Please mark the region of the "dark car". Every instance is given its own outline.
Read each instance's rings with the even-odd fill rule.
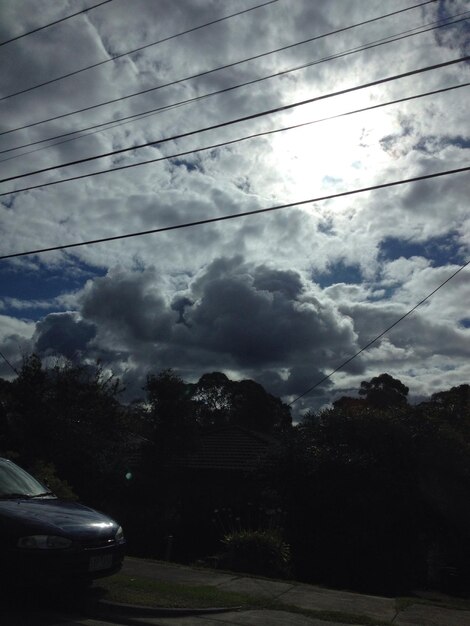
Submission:
[[[60,500],[45,486],[11,461],[0,458],[0,560],[2,577],[8,576],[21,582],[32,577],[36,580],[55,580],[80,579],[84,581],[113,574],[120,570],[124,558],[125,542],[122,528],[113,520],[100,512],[74,502]]]

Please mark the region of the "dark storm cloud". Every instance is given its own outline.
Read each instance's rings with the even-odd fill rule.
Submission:
[[[177,311],[179,314],[178,322],[186,324],[187,323],[184,316],[186,307],[194,305],[193,303],[189,298],[182,296],[182,297],[178,296],[172,301],[171,306],[172,310]]]
[[[177,316],[169,307],[156,288],[151,285],[150,281],[153,277],[153,271],[129,273],[116,272],[90,283],[83,296],[82,303],[82,315],[98,325],[102,333],[117,333],[123,341],[127,339],[131,342],[155,342],[168,340]]]
[[[221,258],[211,263],[189,288],[188,295],[193,304],[185,308],[185,319],[190,329],[188,337],[192,345],[227,355],[231,362],[242,367],[292,366],[298,358],[305,358],[309,353],[319,355],[329,347],[341,343],[350,345],[353,338],[350,327],[341,323],[334,310],[321,303],[310,293],[297,272],[273,269],[263,265],[255,266],[245,263],[240,256],[231,259]]]
[[[326,372],[321,370],[321,366],[320,359],[310,359],[291,368],[282,388],[282,395],[294,396],[305,391],[315,385],[324,378]],[[331,381],[325,381],[323,385],[317,388],[311,392],[313,396],[321,397],[326,393],[331,385]]]
[[[350,352],[355,346],[355,337],[350,323],[339,315],[334,307],[320,300],[312,290],[313,286],[303,280],[298,272],[247,263],[239,256],[232,258],[220,258],[212,262],[193,279],[184,290],[173,290],[172,297],[165,295],[156,270],[127,272],[117,270],[88,283],[80,297],[80,319],[70,314],[50,315],[38,324],[35,336],[36,348],[44,354],[56,352],[68,356],[88,343],[95,357],[104,356],[110,364],[135,363],[134,367],[128,367],[126,377],[133,380],[137,372],[142,376],[146,365],[149,372],[169,367],[184,370],[188,377],[196,378],[209,369],[239,371],[241,375],[260,379],[273,392],[284,395],[302,393],[304,384],[317,378],[324,368],[330,368],[335,353]]]
[[[299,273],[292,271],[283,271],[272,269],[262,266],[257,269],[254,276],[253,287],[259,290],[266,291],[272,293],[278,292],[282,294],[287,298],[294,299],[300,295],[303,289],[302,283]]]
[[[79,319],[76,313],[65,312],[67,313],[52,313],[48,315],[36,325],[36,329],[33,339],[33,350],[41,356],[60,355],[72,360],[87,350],[89,344],[96,334],[96,327],[90,322]]]
[[[325,374],[311,361],[307,361],[303,364],[296,365],[286,372],[282,372],[282,374],[275,370],[261,370],[256,372],[255,379],[274,395],[280,397],[284,397],[288,402],[305,392],[318,382],[324,378]],[[315,410],[328,403],[332,385],[332,380],[327,380],[310,392],[304,397],[299,399],[292,405],[292,409],[295,415],[301,414],[310,409]]]

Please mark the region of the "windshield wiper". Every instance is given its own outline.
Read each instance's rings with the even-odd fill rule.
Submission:
[[[42,492],[37,494],[18,493],[14,492],[15,493],[0,494],[0,500],[17,499],[30,499],[41,498],[49,496],[55,497],[55,494],[51,491]]]

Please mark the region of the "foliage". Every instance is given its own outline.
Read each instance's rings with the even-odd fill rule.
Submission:
[[[195,435],[195,425],[193,410],[193,406],[190,395],[191,389],[189,385],[171,369],[161,371],[158,375],[148,375],[146,384],[147,398],[149,406],[149,419],[153,427],[153,439],[159,456],[164,457],[182,453],[189,447]]]
[[[269,529],[257,530],[243,529],[225,535],[222,542],[225,548],[220,561],[221,566],[230,570],[266,576],[279,577],[285,577],[289,575],[291,570],[291,555],[290,546],[283,540],[279,529]]]
[[[224,374],[217,371],[203,375],[193,387],[192,398],[195,404],[197,418],[199,425],[203,427],[212,426],[236,425],[260,432],[281,432],[291,426],[292,420],[289,407],[279,399],[266,392],[261,385],[251,380],[232,381]]]
[[[59,498],[65,500],[70,500],[74,501],[78,499],[77,495],[73,490],[69,483],[65,480],[60,479],[57,475],[55,466],[53,464],[42,461],[38,461],[30,468],[28,468],[33,475],[48,488]]]
[[[453,387],[448,390],[439,392],[432,395],[429,401],[422,402],[418,407],[418,411],[429,418],[446,426],[460,435],[470,445],[470,385],[464,384],[457,387]]]
[[[369,381],[362,381],[359,391],[359,395],[364,395],[367,403],[377,409],[383,409],[393,407],[407,405],[407,396],[409,389],[400,381],[385,373],[373,378]]]
[[[120,391],[119,382],[107,375],[99,365],[93,368],[68,364],[45,369],[36,354],[25,359],[17,378],[6,387],[2,395],[4,440],[3,447],[16,452],[18,463],[28,468],[43,464],[43,469],[49,468],[52,480],[57,480],[58,490],[77,494],[91,504],[101,507],[113,499],[113,491],[118,488],[117,476],[124,473],[123,463],[125,458],[126,436],[122,421],[123,412],[117,397]]]
[[[306,580],[370,591],[390,593],[428,584],[429,565],[428,558],[432,546],[438,545],[443,565],[455,566],[461,576],[470,578],[470,552],[467,548],[470,538],[470,448],[467,436],[468,418],[467,386],[436,394],[427,402],[415,407],[406,403],[407,387],[386,374],[361,385],[365,398],[346,398],[318,414],[311,413],[286,438],[271,469],[270,483],[278,490],[287,513],[286,538],[292,547],[293,562],[297,575]]]

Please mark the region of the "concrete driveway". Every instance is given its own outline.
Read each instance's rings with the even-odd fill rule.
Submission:
[[[390,598],[328,589],[316,586],[292,582],[277,581],[200,568],[194,568],[156,561],[128,557],[125,562],[123,573],[132,576],[139,576],[192,585],[210,585],[224,590],[261,596],[303,609],[337,612],[364,616],[370,620],[401,626],[470,626],[470,611],[449,609],[417,603],[400,610],[394,598]],[[295,626],[340,625],[341,622],[324,621],[298,614],[281,611],[249,610],[212,615],[182,616],[167,617],[155,615],[156,621],[146,623],[182,625],[215,626],[219,624],[277,626],[282,624]]]

